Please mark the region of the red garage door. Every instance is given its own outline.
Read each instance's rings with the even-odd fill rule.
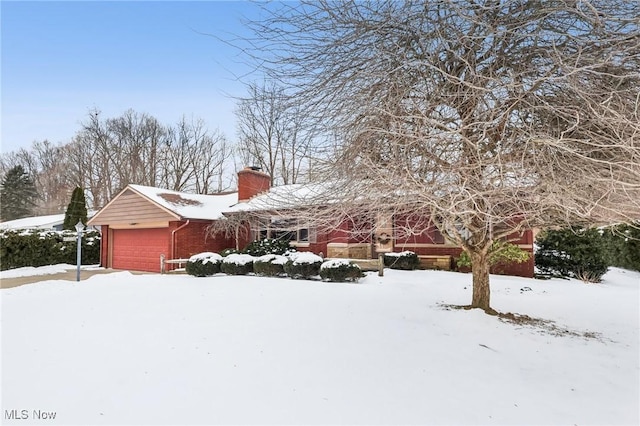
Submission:
[[[169,252],[170,232],[168,228],[153,228],[149,229],[119,229],[113,230],[112,237],[112,268],[139,271],[156,272],[160,272],[160,255],[163,254],[168,258]]]

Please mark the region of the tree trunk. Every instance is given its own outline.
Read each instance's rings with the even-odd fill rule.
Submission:
[[[470,254],[472,262],[473,288],[471,308],[479,308],[488,313],[492,313],[496,312],[490,307],[490,295],[489,272],[488,254],[483,250]]]

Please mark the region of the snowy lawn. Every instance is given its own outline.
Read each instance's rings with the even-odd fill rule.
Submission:
[[[0,271],[0,279],[6,279],[24,277],[50,275],[76,270],[77,265],[63,264],[55,264],[57,265],[52,265],[37,267],[24,267]],[[81,265],[81,270],[96,270],[103,269],[98,265]]]
[[[598,285],[565,280],[542,281],[500,276],[491,277],[494,308],[554,321],[555,329],[507,323],[478,311],[448,310],[441,305],[469,303],[471,275],[430,271],[385,271],[385,278],[370,273],[360,284],[334,284],[284,279],[217,275],[209,278],[163,275],[132,275],[126,272],[95,276],[83,282],[49,281],[0,291],[2,312],[2,424],[409,424],[639,424],[639,273],[612,269]],[[55,413],[54,421],[33,419],[41,412]]]

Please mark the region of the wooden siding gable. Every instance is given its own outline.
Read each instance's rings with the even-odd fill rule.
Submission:
[[[89,225],[135,224],[153,222],[164,222],[168,221],[181,220],[181,216],[147,198],[131,188],[127,187],[122,191],[102,209],[89,221]]]

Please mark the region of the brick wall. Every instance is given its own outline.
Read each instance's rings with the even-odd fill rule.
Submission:
[[[188,225],[178,230],[182,226],[187,222],[170,222],[170,232],[176,230],[174,245],[174,253],[173,258],[188,258],[195,254],[207,251],[212,252],[219,252],[225,248],[234,247],[234,243],[232,239],[225,238],[223,235],[210,235],[207,230],[212,221],[190,221]]]
[[[252,197],[268,190],[271,184],[271,179],[269,175],[260,171],[248,167],[238,172],[238,201],[247,201]]]

